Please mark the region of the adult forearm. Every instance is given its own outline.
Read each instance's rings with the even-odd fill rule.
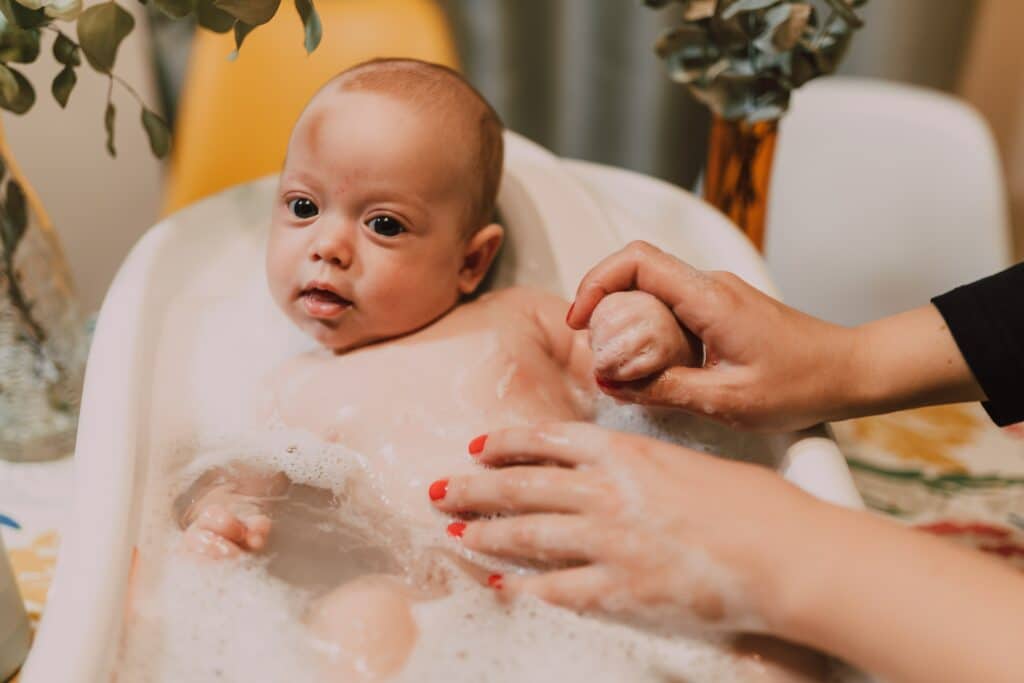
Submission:
[[[819,515],[808,521],[808,539],[821,539],[812,555],[786,567],[787,576],[772,627],[783,637],[825,650],[878,675],[891,683],[931,683],[973,681],[1024,681],[1024,660],[1019,656],[1024,632],[1024,577],[1000,561],[865,513],[823,505]]]
[[[913,310],[866,324],[849,331],[854,340],[850,359],[843,360],[845,381],[839,386],[840,396],[832,419],[841,419],[930,405],[985,399],[985,395],[972,374],[939,312],[930,304]]]

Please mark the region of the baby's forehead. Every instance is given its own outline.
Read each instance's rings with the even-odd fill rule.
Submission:
[[[357,137],[381,139],[390,143],[404,142],[409,149],[422,154],[417,159],[418,165],[457,167],[464,170],[474,166],[476,158],[472,132],[465,129],[470,122],[442,102],[426,104],[396,93],[359,90],[340,90],[319,94],[304,111],[296,125],[290,142],[286,164],[298,147],[321,152],[344,146]]]

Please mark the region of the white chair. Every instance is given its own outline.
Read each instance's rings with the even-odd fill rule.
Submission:
[[[788,304],[827,320],[852,325],[919,306],[948,289],[1007,267],[1011,258],[1006,194],[996,147],[988,127],[978,113],[960,100],[930,90],[867,79],[834,77],[814,82],[795,92],[790,112],[782,119],[768,207],[766,255],[771,272]]]

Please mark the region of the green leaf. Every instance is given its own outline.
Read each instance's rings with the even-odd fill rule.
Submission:
[[[760,10],[780,3],[783,0],[734,0],[730,3],[721,3],[724,7],[721,14],[722,18],[728,20],[740,13]]]
[[[204,28],[217,33],[224,33],[230,31],[233,27],[236,20],[233,16],[214,6],[213,0],[198,0],[197,5],[196,14],[199,25]]]
[[[826,2],[833,11],[841,17],[851,28],[856,29],[863,26],[863,22],[855,12],[851,8],[846,0],[826,0]]]
[[[44,8],[32,9],[26,7],[20,4],[15,0],[8,0],[8,7],[14,24],[24,29],[30,29],[40,27],[50,22],[49,17],[46,16]],[[6,8],[4,11],[5,17],[8,13]]]
[[[162,118],[144,107],[141,114],[142,124],[147,134],[152,152],[159,158],[164,158],[168,153],[170,146],[170,134],[167,125]]]
[[[12,178],[6,185],[6,195],[3,208],[6,218],[3,239],[4,245],[9,255],[15,250],[28,225],[25,197],[20,185]]]
[[[178,19],[189,15],[195,10],[196,4],[196,0],[154,0],[154,5],[165,14],[170,17]]]
[[[213,0],[216,6],[245,24],[256,26],[266,23],[275,15],[281,0]]]
[[[106,148],[111,157],[116,157],[116,151],[114,143],[115,108],[112,102],[108,101],[105,112],[104,119],[104,124],[107,135]]]
[[[53,54],[58,63],[68,66],[80,66],[81,60],[78,47],[66,36],[62,33],[59,33],[53,44]]]
[[[69,65],[64,67],[53,80],[51,89],[54,97],[58,103],[62,108],[66,107],[69,97],[77,81],[77,77],[73,67]]]
[[[114,2],[106,2],[87,8],[80,16],[77,22],[77,31],[80,44],[90,65],[97,71],[103,73],[110,73],[115,61],[118,48],[123,39],[133,30],[135,22],[131,14]]]
[[[0,92],[0,107],[17,114],[23,114],[31,108],[35,101],[35,92],[30,82],[19,72],[8,67],[6,68],[14,78],[17,84],[17,90],[13,97],[8,97],[2,92]]]
[[[322,25],[318,14],[313,4],[312,0],[295,0],[295,6],[303,22],[305,33],[304,44],[307,54],[311,53],[317,48],[321,41],[322,37]]]
[[[12,62],[23,63],[30,63],[35,61],[40,51],[40,29],[22,29],[12,24],[7,24],[0,33],[0,62],[8,63]]]
[[[7,100],[13,99],[17,96],[19,89],[19,85],[17,80],[11,70],[4,64],[0,64],[0,98]]]
[[[236,48],[229,56],[229,60],[234,61],[237,57],[240,49],[245,38],[255,27],[240,21],[236,21],[234,27],[234,35]]]

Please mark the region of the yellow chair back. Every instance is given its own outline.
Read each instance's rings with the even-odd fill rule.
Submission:
[[[443,12],[432,0],[320,0],[316,4],[323,27],[323,39],[318,49],[308,56],[303,48],[303,26],[291,3],[284,2],[275,18],[248,35],[236,61],[227,60],[234,48],[233,35],[198,31],[192,47],[175,126],[174,146],[169,165],[164,207],[167,214],[216,191],[281,170],[289,134],[304,105],[322,84],[343,69],[374,57],[412,57],[457,68],[457,57],[451,32]]]

